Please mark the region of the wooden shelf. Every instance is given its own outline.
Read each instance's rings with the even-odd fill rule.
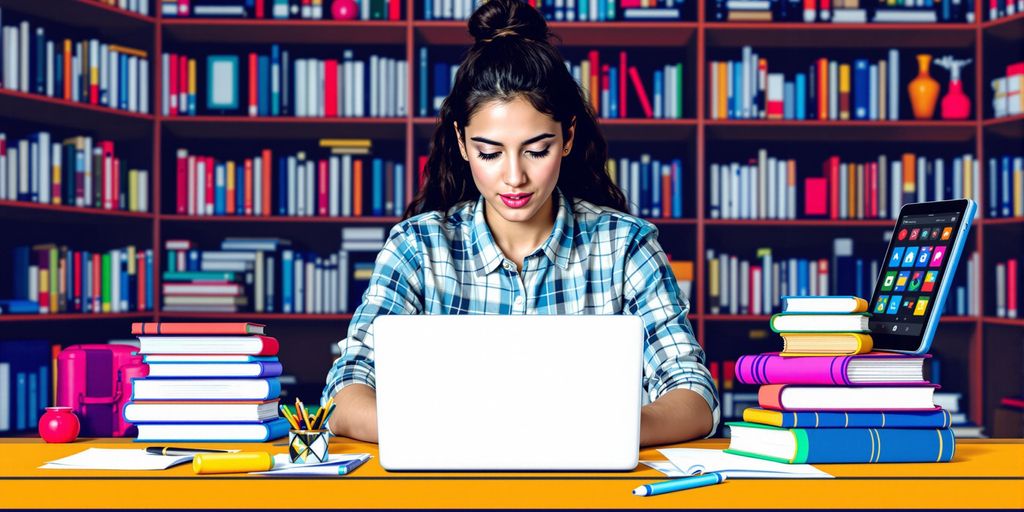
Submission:
[[[348,217],[332,217],[268,216],[198,216],[174,214],[161,214],[160,219],[164,221],[186,223],[202,223],[211,222],[228,224],[243,223],[289,223],[312,224],[394,224],[401,221],[400,217],[380,217],[370,216]]]
[[[1007,326],[1024,327],[1024,319],[1019,319],[1003,318],[992,316],[986,316],[983,318],[983,322],[988,325],[1000,325]]]
[[[150,319],[154,316],[154,312],[133,312],[129,313],[71,313],[49,314],[22,314],[0,315],[0,322],[39,321],[43,322],[54,321],[70,321],[89,320],[93,321],[106,320]]]
[[[561,39],[561,45],[571,47],[602,47],[613,46],[617,48],[628,47],[668,47],[681,48],[694,42],[698,24],[694,22],[673,22],[619,22],[607,23],[571,22],[550,22],[547,27]],[[412,24],[416,37],[416,45],[468,46],[473,44],[473,38],[468,32],[466,21],[428,21],[416,20]],[[552,41],[558,44],[558,38]]]
[[[95,105],[5,89],[0,89],[0,113],[3,117],[32,122],[66,127],[98,133],[108,136],[131,139],[136,139],[150,136],[154,119],[154,115],[131,112]]]
[[[1017,115],[998,118],[987,119],[983,121],[983,125],[986,131],[1010,139],[1017,139],[1019,143],[1024,137],[1024,114],[1017,114]]]
[[[93,221],[101,217],[105,223],[107,220],[116,219],[134,221],[140,220],[145,221],[151,221],[154,217],[153,213],[110,210],[60,205],[53,205],[18,201],[0,200],[0,216],[6,216],[20,212],[30,214],[35,218],[68,219],[73,219],[85,221]]]
[[[306,321],[315,320],[328,321],[351,320],[353,315],[349,313],[343,314],[316,314],[294,313],[248,313],[244,312],[236,313],[179,312],[169,312],[161,311],[158,317],[163,318],[212,319],[216,319],[240,321],[264,321],[273,320]]]
[[[257,43],[268,46],[272,43],[311,45],[331,43],[338,45],[339,58],[342,45],[352,45],[355,40],[360,45],[382,45],[405,46],[407,21],[360,21],[240,19],[192,18],[163,18],[160,23],[163,30],[169,39],[177,43]]]
[[[918,121],[914,120],[886,121],[778,120],[726,120],[710,119],[704,121],[710,138],[726,140],[755,140],[778,141],[798,139],[803,140],[832,140],[880,142],[894,140],[912,142],[966,142],[975,137],[977,124],[972,121]]]
[[[1019,41],[1024,40],[1024,11],[1013,15],[989,21],[985,21],[981,25],[985,34],[1009,41]],[[985,6],[981,9],[985,10]]]
[[[156,20],[153,16],[146,16],[130,11],[105,4],[95,0],[63,0],[60,9],[53,9],[53,0],[1,0],[0,7],[55,22],[74,26],[107,29],[111,28],[130,29],[145,29],[152,30]],[[153,1],[154,7],[158,7],[159,1]]]
[[[761,23],[705,22],[707,44],[712,47],[738,48],[748,44],[757,48],[866,48],[887,49],[891,47],[910,48],[932,48],[939,46],[946,48],[970,48],[974,44],[976,25],[965,23],[923,24],[895,23],[891,24],[879,23],[848,24],[826,23]]]
[[[852,227],[875,228],[879,227],[892,228],[896,219],[846,219],[842,220],[812,219],[781,220],[777,219],[704,219],[703,224],[708,227],[723,226],[742,226],[753,227],[770,226],[793,227]]]
[[[988,226],[1005,226],[1024,227],[1024,217],[1010,217],[1006,218],[990,218],[982,219],[982,224]]]
[[[302,139],[326,137],[360,137],[397,140],[405,138],[407,118],[330,118],[285,116],[275,117],[215,116],[181,116],[162,118],[161,125],[169,133],[181,139],[230,139],[249,138]]]

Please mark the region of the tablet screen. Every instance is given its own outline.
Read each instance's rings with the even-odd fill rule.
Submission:
[[[892,236],[885,262],[875,286],[870,307],[871,316],[870,325],[876,348],[909,351],[917,351],[933,309],[941,313],[942,304],[938,303],[940,287],[948,272],[955,272],[956,268],[950,265],[960,232],[963,210],[957,208],[959,201],[940,203],[949,206],[949,211],[924,212],[919,208],[911,208],[902,212]]]

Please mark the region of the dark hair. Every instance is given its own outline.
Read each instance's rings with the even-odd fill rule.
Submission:
[[[457,121],[463,139],[469,118],[483,105],[492,101],[508,102],[521,97],[540,112],[550,115],[562,125],[563,140],[568,137],[568,131],[575,117],[573,149],[562,161],[557,187],[570,200],[577,198],[624,212],[628,211],[623,193],[611,180],[606,170],[607,144],[599,130],[591,104],[586,100],[582,89],[567,69],[559,52],[548,40],[551,34],[543,17],[537,10],[521,0],[489,0],[475,11],[468,22],[469,32],[476,39],[457,71],[451,92],[442,104],[425,168],[424,185],[407,207],[403,218],[435,210],[444,212],[461,201],[477,198],[480,192],[474,184],[468,162],[462,158],[453,124]]]

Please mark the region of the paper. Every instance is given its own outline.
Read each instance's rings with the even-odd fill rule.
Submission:
[[[339,466],[356,461],[364,462],[370,458],[370,454],[363,453],[361,454],[329,454],[327,461],[320,463],[290,463],[288,454],[278,454],[274,456],[274,467],[271,471],[255,472],[251,474],[290,476],[301,475],[305,476],[312,475],[320,475],[339,476]]]
[[[175,465],[192,461],[193,455],[176,456],[169,456],[150,454],[143,449],[113,449],[89,448],[89,449],[67,457],[46,463],[39,469],[106,470],[163,470]]]
[[[727,453],[722,450],[682,448],[658,449],[683,476],[701,473],[720,472],[731,478],[748,478],[752,479],[763,478],[791,478],[800,479],[835,478],[809,464],[787,464]],[[659,467],[644,463],[660,471]]]
[[[648,466],[662,473],[669,478],[678,478],[685,477],[690,475],[682,471],[669,461],[645,461],[641,460],[640,463]]]

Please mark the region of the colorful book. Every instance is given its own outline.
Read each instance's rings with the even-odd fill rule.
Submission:
[[[258,423],[272,420],[278,417],[278,400],[266,401],[206,401],[200,402],[178,401],[158,401],[130,402],[124,407],[124,418],[133,424],[148,423]]]
[[[140,354],[230,354],[264,356],[272,356],[278,354],[279,344],[275,338],[261,335],[253,336],[137,336],[140,342]]]
[[[264,334],[265,325],[245,322],[210,322],[206,323],[198,322],[194,323],[186,322],[137,322],[132,324],[132,335],[260,335]]]
[[[283,417],[268,422],[247,424],[243,423],[217,424],[213,423],[181,424],[142,424],[138,425],[139,432],[136,441],[141,442],[172,441],[211,442],[232,442],[236,441],[255,442],[265,442],[285,436],[290,428],[288,422]]]
[[[789,357],[798,356],[856,355],[869,353],[873,348],[873,340],[870,335],[859,333],[780,333],[784,343],[784,348],[780,355]]]
[[[777,353],[765,353],[756,355],[745,355],[738,358],[735,368],[735,374],[738,381],[743,384],[763,385],[768,384],[830,385],[849,386],[898,382],[925,384],[923,362],[930,355],[918,356],[876,353],[848,356],[820,357],[783,357]]]
[[[730,446],[724,452],[792,464],[935,462],[949,462],[955,453],[955,439],[951,429],[884,429],[865,428],[827,429],[779,428],[753,423],[738,422],[726,424],[731,428]]]
[[[781,296],[782,311],[786,313],[858,313],[867,312],[868,302],[863,298],[852,296],[788,296]]]
[[[265,357],[246,355],[212,354],[152,354],[143,356],[144,362],[148,364],[153,363],[247,363],[260,361],[269,362],[277,361],[277,357]]]
[[[208,378],[192,379],[143,378],[133,380],[131,400],[270,400],[278,397],[281,389],[279,380],[275,378],[265,379],[214,379]]]
[[[901,410],[939,410],[934,401],[934,392],[939,386],[934,384],[922,385],[905,385],[849,386],[803,386],[784,384],[762,385],[758,391],[758,402],[761,407],[766,409],[788,411],[878,411]]]
[[[817,411],[809,412],[787,411],[777,411],[758,408],[746,408],[743,413],[743,421],[747,422],[784,428],[929,428],[942,429],[951,427],[951,414],[948,410],[926,411],[887,411],[839,412]]]
[[[276,361],[266,362],[239,363],[149,363],[149,377],[167,377],[171,378],[182,377],[215,377],[264,378],[280,376],[282,372],[282,364]]]
[[[851,332],[870,333],[868,323],[870,314],[864,313],[840,314],[779,313],[772,316],[770,320],[771,329],[777,333],[803,332],[810,333],[847,333]]]

